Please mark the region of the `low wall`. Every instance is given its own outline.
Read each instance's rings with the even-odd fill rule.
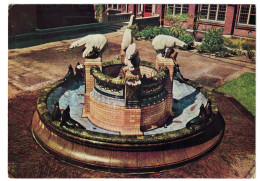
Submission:
[[[135,22],[141,29],[147,26],[160,26],[160,16],[153,16],[151,17],[147,17],[137,18],[136,17]]]
[[[124,106],[117,106],[104,103],[97,100],[90,96],[90,113],[88,118],[89,118],[92,123],[100,127],[111,131],[115,131],[119,132],[123,135],[138,135],[142,134],[140,130],[141,109],[128,109]]]
[[[166,100],[163,101],[157,104],[149,106],[143,107],[141,109],[141,128],[142,130],[146,130],[154,127],[155,128],[160,126],[163,124],[164,124],[168,117],[167,113],[166,104]]]
[[[119,132],[123,135],[135,135],[142,134],[141,130],[144,131],[153,127],[155,128],[164,124],[168,116],[166,106],[166,100],[154,105],[145,106],[140,108],[133,108],[129,109],[124,106],[118,106],[107,104],[97,100],[90,95],[90,111],[89,118],[92,123],[100,127],[111,131],[115,131]]]
[[[89,118],[92,123],[100,127],[108,130],[120,132],[121,131],[124,124],[124,119],[122,119],[124,116],[124,111],[125,107],[111,105],[103,103],[95,99],[91,96],[90,97],[90,111]]]
[[[123,13],[111,14],[107,15],[107,12],[104,12],[103,14],[102,23],[108,24],[109,23],[116,23],[123,22],[127,22],[129,21],[132,14],[133,13]]]

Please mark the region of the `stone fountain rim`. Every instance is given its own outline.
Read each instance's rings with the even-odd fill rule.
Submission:
[[[218,105],[215,100],[215,97],[212,92],[204,88],[201,88],[200,91],[205,97],[211,100],[212,106],[213,118],[211,119],[205,124],[197,126],[193,126],[192,129],[186,128],[187,127],[175,131],[163,133],[152,135],[115,135],[102,133],[86,130],[78,130],[66,128],[61,128],[58,121],[52,120],[51,115],[47,107],[47,99],[48,95],[52,92],[58,87],[69,82],[64,82],[62,79],[55,82],[43,90],[43,91],[38,98],[37,103],[37,112],[39,116],[41,121],[49,130],[58,135],[68,140],[79,143],[85,145],[85,144],[96,147],[101,147],[109,149],[118,148],[134,150],[135,149],[147,149],[152,147],[164,145],[182,141],[198,135],[204,132],[205,129],[209,126],[215,121],[221,118],[221,116],[218,110]],[[187,81],[188,84],[194,87],[202,87],[198,83],[191,81]]]

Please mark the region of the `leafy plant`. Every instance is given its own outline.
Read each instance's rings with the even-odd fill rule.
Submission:
[[[136,24],[128,27],[128,28],[132,30],[133,36],[135,38],[141,38],[145,40],[151,40],[158,35],[168,35],[173,36],[179,39],[189,45],[191,45],[194,41],[193,37],[190,34],[186,33],[185,29],[178,25],[176,25],[172,28],[171,29],[163,27],[155,26],[154,27],[148,26],[141,30],[139,30],[139,28]]]
[[[217,29],[214,27],[211,29],[205,34],[201,44],[198,51],[201,52],[206,52],[213,53],[218,52],[223,50],[224,46],[224,39],[222,34],[223,30],[224,29]]]
[[[99,23],[101,21],[102,17],[103,9],[103,5],[101,4],[97,5],[95,5],[95,18]]]
[[[246,54],[246,57],[252,60],[255,60],[255,53],[256,53],[255,49],[255,45],[253,45],[249,43],[243,43],[242,45],[242,49],[246,51],[245,56]]]
[[[188,14],[186,13],[182,13],[184,14],[177,14],[176,16],[177,22],[186,22],[188,19]]]
[[[255,45],[253,45],[250,41],[246,39],[236,38],[224,38],[224,43],[225,47],[231,48],[232,50],[231,54],[232,53],[234,55],[242,55],[243,51],[245,55],[245,56],[250,59],[253,60],[255,59]]]
[[[244,42],[244,40],[239,39],[241,38],[237,39],[239,38],[235,39],[229,38],[224,38],[224,45],[227,47],[231,48],[242,49],[242,45]]]
[[[178,37],[178,39],[184,42],[188,45],[189,45],[189,46],[193,44],[194,40],[193,36],[191,34],[185,33],[187,34],[183,34]]]
[[[174,25],[171,29],[170,31],[170,35],[176,37],[177,38],[181,35],[185,34],[186,32],[186,30],[180,26],[178,25]]]
[[[137,38],[141,37],[140,36],[139,28],[137,24],[132,25],[127,27],[132,30],[132,33],[133,37]]]

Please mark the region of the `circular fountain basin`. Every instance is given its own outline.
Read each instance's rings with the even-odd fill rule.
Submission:
[[[45,89],[38,99],[37,108],[32,121],[32,132],[35,139],[46,151],[56,155],[61,159],[70,163],[81,166],[91,168],[111,171],[130,172],[150,172],[168,168],[198,157],[204,154],[213,148],[221,140],[223,133],[224,125],[222,117],[218,110],[213,93],[203,88],[195,89],[200,85],[190,81],[186,83],[181,83],[177,80],[173,80],[173,101],[172,108],[175,115],[169,118],[164,126],[151,129],[143,132],[143,135],[120,135],[119,132],[107,130],[99,127],[91,122],[88,118],[82,117],[82,113],[84,105],[84,99],[85,87],[84,82],[64,82],[61,79]],[[71,117],[85,127],[85,129],[71,129],[60,126],[60,121],[52,120],[51,114],[57,101],[58,101],[62,112],[69,104]],[[201,104],[206,105],[208,98],[212,103],[212,108],[213,116],[204,124],[186,128],[187,123],[199,114]]]

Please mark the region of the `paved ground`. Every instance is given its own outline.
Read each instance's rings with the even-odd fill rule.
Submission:
[[[183,178],[237,178],[254,177],[255,173],[255,124],[253,118],[247,115],[245,111],[234,102],[231,98],[217,94],[221,112],[225,120],[226,126],[225,134],[222,141],[215,150],[200,159],[196,161],[177,168],[158,173],[139,175],[129,175],[99,172],[82,169],[67,165],[58,161],[53,157],[45,152],[33,141],[30,131],[30,121],[35,110],[36,99],[40,92],[38,90],[55,81],[61,78],[66,74],[68,65],[71,64],[75,66],[77,62],[83,63],[84,59],[81,56],[81,48],[70,50],[68,47],[74,40],[66,40],[55,42],[27,48],[9,50],[8,75],[9,120],[8,124],[9,138],[9,171],[10,177],[99,177],[97,178],[106,177],[153,177],[174,178],[178,177]],[[177,61],[180,64],[182,73],[185,77],[198,82],[210,89],[218,87],[224,83],[233,79],[246,72],[255,72],[255,64],[248,63],[243,57],[237,58],[224,59],[205,56],[198,54],[194,51],[185,51],[177,50],[179,53]],[[106,35],[110,44],[108,48],[103,55],[103,60],[106,61],[114,59],[116,54],[120,54],[120,47],[122,36],[120,33],[110,33]],[[148,61],[155,61],[156,54],[150,42],[146,41],[136,41],[140,54],[141,59]]]
[[[36,90],[43,87],[52,82],[61,78],[66,74],[68,65],[71,64],[75,66],[77,62],[83,63],[85,61],[81,56],[82,48],[77,48],[70,51],[69,46],[74,40],[63,40],[65,41],[54,42],[27,48],[9,50],[9,54],[8,81],[9,97],[12,97],[21,91],[30,90]],[[201,55],[196,53],[194,50],[188,51],[177,50],[179,53],[177,60],[181,67],[181,71],[184,77],[194,80],[212,89],[218,87],[224,83],[233,79],[246,72],[255,72],[255,64],[247,63],[244,57],[234,59],[234,58],[227,59],[215,58]],[[120,54],[120,46],[122,38],[122,33],[110,33],[105,35],[107,36],[109,42],[109,46],[103,55],[103,60],[107,61],[115,59],[115,56]],[[153,48],[150,41],[136,41],[140,54],[141,59],[154,62],[155,60],[156,53]]]

